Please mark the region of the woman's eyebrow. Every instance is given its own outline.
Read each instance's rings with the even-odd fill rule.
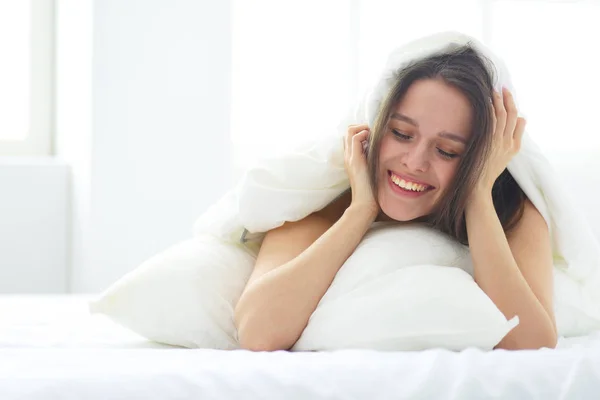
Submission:
[[[457,134],[445,131],[438,132],[438,136],[450,139],[461,143],[465,144],[468,142],[462,136]],[[407,116],[397,112],[394,112],[391,116],[391,118],[406,122],[418,128],[418,123],[413,119]]]
[[[397,112],[394,112],[391,117],[391,118],[400,120],[408,123],[418,128],[418,123],[413,119],[407,116]]]
[[[467,143],[466,139],[465,139],[461,136],[460,135],[445,131],[443,131],[439,133],[438,132],[438,136],[448,138],[448,139],[456,141],[466,145]]]

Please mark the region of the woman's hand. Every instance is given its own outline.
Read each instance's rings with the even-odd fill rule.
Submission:
[[[350,125],[346,136],[344,140],[344,148],[345,156],[344,160],[345,168],[349,178],[352,194],[352,199],[350,207],[359,208],[363,210],[371,216],[374,221],[377,216],[379,211],[379,207],[374,195],[371,187],[366,158],[363,148],[362,142],[368,140],[370,130],[368,125]]]
[[[481,190],[485,192],[491,192],[493,186],[496,180],[504,170],[509,162],[520,149],[521,145],[521,140],[523,135],[526,122],[524,118],[518,116],[518,112],[512,96],[509,90],[503,87],[503,95],[494,90],[493,99],[493,122],[494,132],[492,136],[492,147],[491,152],[486,162],[476,190]]]

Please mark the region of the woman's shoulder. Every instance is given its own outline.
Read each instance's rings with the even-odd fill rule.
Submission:
[[[322,209],[314,213],[328,220],[333,224],[339,220],[347,208],[350,206],[352,198],[350,188],[342,193]]]

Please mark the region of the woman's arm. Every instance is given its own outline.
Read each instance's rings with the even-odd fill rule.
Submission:
[[[315,213],[300,221],[288,223],[267,233],[261,246],[254,270],[235,310],[235,319],[241,348],[260,351],[285,350],[291,348],[300,336],[322,297],[329,287],[339,269],[354,250],[376,217],[372,211],[356,206],[350,205],[335,223],[326,213]]]
[[[523,216],[508,239],[505,234],[494,207],[490,191],[482,191],[473,194],[472,200],[466,210],[466,221],[470,248],[474,266],[475,281],[497,306],[507,319],[519,315],[519,325],[509,332],[496,347],[506,349],[537,349],[542,347],[555,348],[557,341],[557,334],[553,310],[553,267],[551,246],[548,228],[545,221],[533,204],[527,198]]]
[[[511,93],[503,87],[503,95],[494,90],[492,120],[493,131],[491,152],[476,187],[470,195],[465,213],[469,245],[474,266],[475,281],[508,319],[519,315],[519,325],[509,332],[495,348],[514,349],[537,349],[541,347],[555,348],[557,341],[557,334],[552,305],[553,283],[553,263],[549,232],[545,221],[533,204],[527,199],[525,203],[524,214],[508,239],[493,205],[492,190],[494,183],[520,148],[526,120],[519,116]]]

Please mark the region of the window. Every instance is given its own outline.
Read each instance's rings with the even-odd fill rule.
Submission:
[[[496,0],[491,3],[491,44],[502,56],[510,70],[518,99],[527,119],[527,131],[543,151],[550,153],[563,152],[600,151],[600,128],[597,121],[600,87],[598,40],[600,36],[600,1],[571,1],[531,0],[527,1],[511,0]]]
[[[53,68],[53,32],[54,0],[30,0],[28,1],[0,1],[0,46],[2,57],[0,64],[0,138],[0,156],[9,155],[51,155]]]

